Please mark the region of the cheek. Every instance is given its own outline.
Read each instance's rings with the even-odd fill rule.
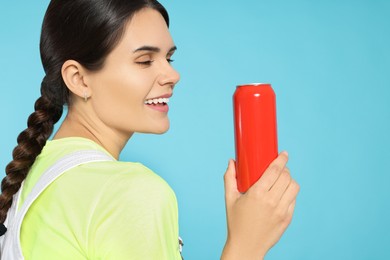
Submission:
[[[145,107],[143,103],[151,88],[152,84],[149,77],[139,73],[124,72],[116,69],[115,73],[108,73],[99,79],[98,86],[98,91],[94,92],[93,104],[96,112],[101,121],[110,126],[116,128],[125,128],[122,130],[130,131],[138,126],[143,120]]]

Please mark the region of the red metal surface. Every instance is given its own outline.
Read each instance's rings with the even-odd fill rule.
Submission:
[[[233,96],[234,122],[235,136],[236,160],[236,166],[238,190],[241,192],[245,192],[258,180],[269,165],[278,155],[277,132],[276,109],[276,99],[275,94],[270,84],[250,84],[237,86],[236,90]]]

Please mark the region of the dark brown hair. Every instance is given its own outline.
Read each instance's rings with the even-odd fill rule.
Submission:
[[[160,12],[169,27],[169,19],[167,11],[158,1],[152,0],[51,0],[45,15],[42,27],[40,43],[40,50],[43,67],[46,74],[42,81],[41,88],[41,95],[35,103],[35,111],[29,116],[26,129],[20,133],[17,139],[17,145],[13,151],[13,160],[6,166],[6,175],[1,183],[0,208],[0,223],[4,223],[8,211],[12,203],[12,197],[20,188],[36,158],[41,152],[47,140],[52,133],[54,124],[61,118],[63,111],[63,106],[71,104],[69,92],[62,78],[61,69],[64,62],[71,59],[77,61],[90,71],[97,71],[103,67],[105,59],[121,38],[126,24],[136,12],[144,8],[151,8]]]

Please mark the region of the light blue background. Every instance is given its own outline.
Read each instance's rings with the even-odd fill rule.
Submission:
[[[390,1],[209,1],[164,1],[171,17],[171,31],[178,47],[174,65],[181,73],[182,79],[175,91],[170,110],[171,130],[163,136],[137,135],[129,142],[122,155],[122,160],[141,161],[165,178],[175,190],[179,201],[181,236],[185,239],[184,253],[185,259],[218,259],[224,243],[226,233],[224,208],[223,175],[228,159],[234,156],[231,97],[237,84],[255,82],[270,82],[276,91],[278,106],[279,148],[290,152],[289,168],[302,187],[292,224],[281,240],[270,252],[266,259],[328,260],[333,259],[390,259],[390,190],[390,172],[388,164],[390,155]],[[43,73],[40,63],[38,44],[41,23],[48,1],[0,1],[0,66],[1,106],[0,169],[10,161],[17,134],[25,128],[28,115],[33,111],[33,104],[39,95],[39,88]]]

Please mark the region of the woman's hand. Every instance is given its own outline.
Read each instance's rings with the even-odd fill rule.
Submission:
[[[270,165],[259,180],[244,194],[240,193],[237,188],[235,164],[231,159],[224,177],[225,183],[225,195],[228,229],[228,237],[222,255],[221,259],[225,260],[232,259],[248,260],[255,259],[263,259],[268,250],[278,241],[292,220],[296,198],[299,191],[299,185],[291,178],[289,170],[286,166],[288,159],[288,153],[282,152]]]

